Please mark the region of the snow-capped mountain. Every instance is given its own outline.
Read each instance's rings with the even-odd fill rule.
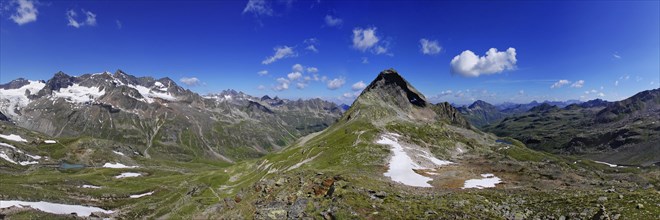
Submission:
[[[265,100],[232,90],[227,90],[220,93],[203,96],[181,87],[169,78],[136,77],[119,70],[114,73],[106,72],[71,76],[59,71],[48,81],[34,81],[23,79],[18,79],[4,85],[0,85],[0,111],[18,126],[41,132],[51,136],[60,137],[89,136],[132,144],[146,156],[152,151],[161,151],[163,157],[170,157],[171,148],[185,147],[193,150],[181,154],[191,156],[197,153],[203,153],[210,157],[221,158],[230,161],[237,158],[247,158],[257,156],[281,147],[301,136],[325,128],[340,116],[341,111],[335,104],[318,99],[304,100]],[[157,150],[149,148],[157,145],[161,147]]]

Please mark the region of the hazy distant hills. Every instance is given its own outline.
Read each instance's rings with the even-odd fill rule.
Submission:
[[[500,135],[513,137],[522,141],[532,148],[561,153],[584,154],[594,158],[627,164],[647,165],[660,162],[660,118],[660,88],[641,92],[627,99],[615,102],[607,102],[598,99],[578,104],[572,104],[562,108],[548,104],[540,105],[533,108],[528,112],[503,119],[501,122],[485,126],[485,130]]]
[[[86,136],[115,141],[135,149],[147,157],[154,156],[179,160],[189,160],[197,157],[218,158],[229,161],[260,156],[270,151],[280,149],[300,137],[327,127],[340,117],[342,111],[336,104],[318,99],[302,100],[289,100],[269,97],[259,98],[231,90],[215,94],[203,96],[181,87],[169,78],[134,77],[119,70],[113,74],[108,72],[72,76],[59,72],[47,81],[34,81],[19,79],[0,86],[0,111],[16,125],[55,137],[77,137]]]
[[[478,100],[467,106],[456,107],[470,123],[475,126],[480,128],[484,126],[498,122],[506,117],[526,112],[531,110],[538,106],[555,106],[562,108],[572,105],[581,105],[585,104],[590,105],[599,105],[595,103],[607,102],[598,99],[583,103],[577,100],[559,101],[548,101],[540,102],[534,101],[525,104],[505,103],[494,105],[484,101]]]

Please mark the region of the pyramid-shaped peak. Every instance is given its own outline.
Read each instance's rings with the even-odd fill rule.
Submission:
[[[407,101],[416,106],[421,107],[425,107],[428,103],[423,95],[419,92],[394,69],[388,69],[381,72],[365,89],[363,93],[372,92],[376,92],[382,94],[398,95],[399,94],[404,95]]]

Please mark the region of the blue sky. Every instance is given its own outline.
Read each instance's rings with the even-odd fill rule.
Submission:
[[[634,2],[598,1],[580,2],[454,2],[412,1],[191,1],[66,1],[2,0],[0,7],[0,83],[5,83],[19,77],[34,79],[47,79],[60,70],[72,75],[121,69],[136,76],[170,77],[185,87],[202,94],[234,89],[258,96],[266,95],[294,98],[309,98],[318,97],[349,104],[361,89],[360,81],[367,85],[382,69],[395,68],[419,90],[432,100],[465,104],[480,99],[493,103],[544,100],[592,99],[621,100],[643,90],[658,88],[660,84],[660,5],[658,1]]]

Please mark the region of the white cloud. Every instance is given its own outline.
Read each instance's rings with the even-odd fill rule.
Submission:
[[[324,19],[326,24],[327,25],[333,27],[340,27],[343,22],[343,20],[339,18],[331,16],[332,15],[326,15]]]
[[[579,80],[575,82],[569,87],[576,88],[582,88],[583,86],[585,81],[583,80]]]
[[[489,74],[500,73],[505,70],[512,70],[516,68],[517,59],[516,58],[516,48],[509,48],[505,51],[498,52],[497,48],[492,48],[487,51],[485,56],[481,57],[478,56],[469,50],[465,50],[461,54],[454,57],[450,63],[452,73],[461,75],[467,77],[477,77],[482,74]]]
[[[93,13],[89,11],[85,11],[84,8],[82,11],[86,18],[85,20],[78,21],[76,20],[77,16],[77,13],[73,10],[68,10],[66,14],[68,22],[68,26],[73,26],[71,27],[79,28],[85,26],[94,26],[97,24],[96,21],[96,14]]]
[[[375,47],[373,52],[377,55],[384,54],[390,55],[392,54],[387,54],[388,50],[386,47],[381,46],[377,46]]]
[[[369,28],[363,29],[359,27],[353,29],[353,48],[354,48],[363,52],[364,52],[373,47],[379,42],[379,38],[376,35],[376,28]]]
[[[611,55],[613,56],[613,58],[617,59],[621,59],[621,56],[616,53],[615,53]]]
[[[438,42],[434,40],[430,40],[422,38],[419,42],[420,42],[420,52],[421,52],[426,55],[431,55],[438,54],[441,50],[442,48],[440,47]]]
[[[249,0],[247,4],[242,13],[244,14],[250,12],[248,13],[253,13],[255,17],[262,16],[272,16],[273,14],[273,10],[270,4],[265,0]]]
[[[314,67],[309,67],[305,69],[307,70],[306,71],[309,73],[318,73],[318,68]]]
[[[302,72],[304,71],[304,67],[300,64],[294,64],[292,67],[292,71],[297,72]]]
[[[618,86],[619,82],[617,79],[614,84],[614,86]]]
[[[11,21],[12,20],[19,25],[22,25],[28,23],[33,22],[37,20],[38,11],[35,6],[34,1],[30,0],[18,0],[14,3],[17,3],[16,12],[10,16]]]
[[[296,88],[300,89],[304,89],[307,85],[307,84],[302,82],[298,82],[297,84],[296,82]]]
[[[367,86],[363,81],[359,81],[352,85],[352,90],[355,91],[363,90]]]
[[[333,90],[337,89],[341,87],[345,84],[345,79],[342,77],[338,78],[336,78],[328,81],[327,83],[327,87],[328,89]]]
[[[596,94],[597,92],[597,90],[593,89],[591,90],[589,90],[585,91],[585,94]]]
[[[259,90],[264,90],[267,88],[263,85],[260,85],[256,88]]]
[[[299,72],[292,72],[288,74],[287,77],[290,80],[296,80],[302,77],[302,74]]]
[[[276,91],[281,91],[286,90],[290,87],[289,86],[290,81],[284,78],[278,78],[276,81],[278,82],[278,86],[277,84],[273,89]]]
[[[524,90],[521,90],[517,93],[520,95],[524,95],[525,94]]]
[[[273,49],[275,52],[274,56],[268,57],[262,61],[262,64],[269,64],[281,59],[289,57],[294,57],[298,55],[295,52],[292,47],[284,46],[280,47],[276,47]]]
[[[561,80],[560,80],[554,83],[550,88],[561,88],[563,86],[571,83],[570,81],[563,79]]]
[[[262,70],[256,73],[260,76],[263,76],[268,74],[268,71],[266,70]]]
[[[122,29],[123,25],[122,24],[119,20],[116,20],[116,24],[118,29]]]
[[[368,64],[369,62],[368,58],[366,57],[362,57],[361,59],[361,63],[364,64]]]
[[[318,53],[318,48],[317,50],[316,45],[318,45],[318,39],[314,38],[310,38],[303,41],[304,44],[308,45],[305,49],[313,52]]]
[[[597,96],[604,97],[605,97],[605,94],[601,92],[597,94],[599,95]]]
[[[180,83],[181,82],[189,86],[196,86],[200,85],[200,80],[198,78],[194,77],[184,77],[180,79]]]
[[[311,50],[309,51],[316,52],[317,54],[318,50],[315,46],[316,45],[310,45],[308,46],[304,49],[309,50]]]

